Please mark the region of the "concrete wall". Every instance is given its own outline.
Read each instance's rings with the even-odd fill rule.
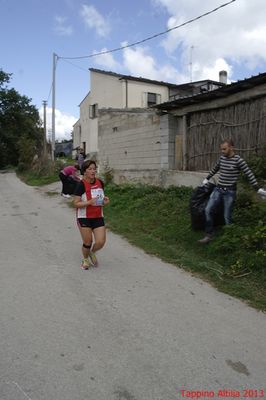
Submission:
[[[203,179],[207,177],[207,172],[192,172],[172,170],[149,170],[145,169],[140,172],[139,170],[114,170],[114,182],[117,184],[129,183],[138,184],[138,183],[159,186],[166,188],[170,186],[185,186],[194,188],[202,184]]]
[[[112,168],[119,170],[141,170],[145,169],[154,170],[163,170],[174,169],[176,164],[176,136],[180,133],[178,130],[178,119],[170,115],[159,116],[155,110],[139,109],[111,110],[101,110],[99,114],[98,126],[99,146],[99,159],[103,164],[107,164]]]
[[[162,184],[164,187],[173,186],[187,186],[195,188],[196,187],[202,184],[203,179],[205,179],[208,173],[209,172],[205,172],[201,171],[202,172],[185,171],[170,170],[166,171],[163,171],[162,178]],[[216,176],[211,179],[211,182],[216,183],[217,183],[218,179],[218,175],[214,175]]]
[[[160,116],[160,148],[161,150],[160,155],[161,161],[160,168],[168,170],[169,169],[174,169],[176,166],[176,137],[179,133],[178,123],[178,119],[168,114]]]
[[[128,110],[121,109],[119,110],[102,110],[99,114],[99,150],[97,159],[99,164],[100,173],[103,173],[105,168],[112,169],[115,183],[139,183],[155,185],[159,185],[165,187],[172,185],[179,186],[190,186],[195,187],[199,185],[206,176],[207,172],[186,172],[174,170],[175,164],[176,138],[180,136],[180,121],[176,118],[170,115],[158,116],[155,110],[132,109]]]
[[[139,109],[137,110],[101,110],[98,121],[98,134],[99,146],[98,159],[101,165],[107,165],[111,168],[117,170],[136,170],[141,171],[147,169],[152,170],[156,170],[160,169],[161,163],[160,152],[161,154],[160,131],[160,120],[155,111],[151,111]]]

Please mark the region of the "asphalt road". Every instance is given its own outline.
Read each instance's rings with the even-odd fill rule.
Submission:
[[[0,242],[0,400],[171,400],[192,398],[228,398],[229,392],[217,392],[224,389],[239,394],[241,398],[263,398],[266,380],[266,318],[264,314],[227,295],[220,293],[203,281],[132,246],[118,236],[108,232],[107,244],[98,256],[100,268],[87,271],[80,270],[81,242],[75,223],[74,212],[60,195],[48,196],[47,191],[61,192],[59,183],[40,189],[29,187],[19,181],[13,173],[0,174],[0,213],[1,219]],[[202,394],[193,394],[195,390],[207,392]]]

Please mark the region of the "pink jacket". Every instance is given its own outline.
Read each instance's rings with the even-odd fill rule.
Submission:
[[[76,174],[78,170],[75,167],[70,165],[71,166],[65,166],[67,167],[63,168],[62,173],[67,176],[71,176],[76,179],[78,179],[78,176],[77,178]]]

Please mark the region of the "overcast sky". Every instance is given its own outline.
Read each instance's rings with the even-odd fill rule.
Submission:
[[[90,55],[136,42],[181,24],[216,8],[228,2],[220,0],[138,0],[132,1],[112,0],[83,1],[77,0],[0,0],[0,12],[1,18],[0,31],[1,37],[0,48],[1,60],[0,67],[6,72],[13,74],[11,84],[19,93],[27,95],[42,113],[42,100],[48,100],[48,113],[47,118],[49,124],[51,109],[52,60],[53,52],[59,56],[56,71],[56,139],[69,138],[73,125],[79,117],[79,105],[90,89],[88,68],[92,67],[114,72],[159,80],[176,84],[204,79],[219,80],[219,70],[227,70],[230,82],[250,77],[266,70],[266,0],[236,0],[230,4],[208,15],[182,27],[136,46],[101,56],[79,59],[63,59]]]

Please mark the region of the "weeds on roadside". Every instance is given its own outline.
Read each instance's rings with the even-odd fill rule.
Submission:
[[[202,236],[202,232],[195,232],[191,228],[189,201],[193,189],[185,187],[171,187],[164,189],[157,187],[138,185],[116,185],[112,184],[106,186],[106,191],[111,200],[110,206],[104,210],[109,225],[111,229],[125,236],[131,242],[141,247],[148,252],[208,279],[223,291],[247,300],[258,308],[266,309],[266,295],[265,291],[266,275],[265,263],[266,257],[265,241],[266,231],[266,201],[261,200],[257,195],[250,192],[240,190],[238,196],[234,213],[234,224],[227,226],[220,227],[214,240],[208,246],[202,247],[196,241]]]
[[[64,167],[64,163],[60,158],[55,161],[38,159],[35,163],[31,168],[24,168],[24,165],[19,164],[16,171],[18,176],[26,183],[32,186],[36,186],[43,185],[55,182],[59,180],[59,175],[60,170]]]

